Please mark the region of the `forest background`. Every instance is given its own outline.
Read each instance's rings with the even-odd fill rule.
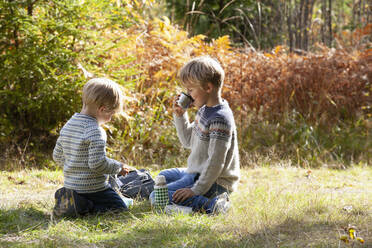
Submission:
[[[50,156],[60,129],[72,113],[81,111],[81,86],[92,76],[109,77],[123,86],[126,96],[125,113],[104,127],[109,135],[108,155],[136,166],[153,166],[157,168],[183,165],[188,154],[180,145],[173,127],[171,109],[174,97],[183,90],[177,78],[177,71],[191,57],[207,54],[218,59],[224,67],[226,75],[223,97],[229,101],[234,112],[238,128],[242,166],[266,165],[285,160],[291,164],[307,168],[324,166],[342,168],[355,164],[371,164],[371,93],[372,89],[371,6],[368,0],[333,1],[329,0],[254,1],[250,0],[224,1],[165,1],[107,0],[103,1],[65,0],[44,1],[40,0],[5,0],[0,2],[0,169],[15,170],[27,167],[55,168]]]
[[[0,0],[0,247],[244,247],[372,247],[372,205],[371,128],[372,58],[371,37],[372,29],[370,0],[248,0],[186,1],[162,0]],[[63,173],[50,158],[60,129],[73,113],[81,110],[81,87],[90,77],[109,77],[122,85],[126,95],[125,113],[105,126],[108,136],[107,155],[140,168],[147,168],[154,177],[162,168],[185,166],[188,153],[179,143],[172,121],[171,109],[174,97],[183,90],[177,77],[178,70],[191,57],[207,54],[216,57],[227,72],[223,95],[229,102],[236,118],[241,159],[241,178],[237,192],[231,195],[232,209],[225,215],[168,215],[153,213],[149,202],[136,199],[128,212],[86,216],[75,219],[53,219],[54,192],[63,185]],[[195,111],[189,111],[192,118]]]

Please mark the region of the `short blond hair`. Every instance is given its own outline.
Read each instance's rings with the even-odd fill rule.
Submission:
[[[109,79],[105,78],[93,78],[86,83],[83,88],[82,99],[84,106],[94,106],[98,108],[103,106],[109,110],[115,110],[116,112],[121,111],[123,98],[121,86]]]
[[[180,71],[179,76],[181,80],[184,84],[193,84],[197,83],[204,88],[209,82],[219,89],[222,88],[223,83],[225,75],[223,68],[217,60],[212,58],[209,56],[201,56],[195,58],[191,60],[182,67]]]

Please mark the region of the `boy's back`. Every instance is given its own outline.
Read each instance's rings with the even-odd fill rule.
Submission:
[[[95,78],[90,80],[84,85],[82,97],[83,103],[82,109],[80,113],[75,113],[62,129],[53,152],[53,158],[58,164],[63,165],[64,175],[64,187],[77,194],[87,200],[92,202],[94,212],[101,212],[113,209],[127,209],[127,207],[121,198],[108,184],[107,180],[108,174],[116,174],[125,175],[130,171],[124,165],[118,161],[106,157],[106,134],[101,125],[109,122],[114,114],[121,111],[122,105],[122,93],[119,85],[112,81],[106,78]]]
[[[80,193],[89,193],[101,191],[108,187],[106,174],[115,174],[121,166],[120,163],[108,158],[106,158],[104,150],[106,139],[106,135],[103,129],[98,124],[95,118],[90,116],[78,113],[75,113],[62,129],[60,133],[53,156],[56,161],[63,159],[64,169],[64,184],[66,188],[72,189]]]

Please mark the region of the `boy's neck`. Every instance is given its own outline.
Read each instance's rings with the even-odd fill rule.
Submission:
[[[208,107],[212,107],[222,103],[222,99],[221,94],[220,92],[212,92],[206,103],[207,108]]]
[[[86,106],[83,106],[83,107],[80,113],[81,114],[87,115],[92,117],[96,119],[97,111],[96,109],[93,109]]]

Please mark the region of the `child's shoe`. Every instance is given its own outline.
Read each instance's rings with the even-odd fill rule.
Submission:
[[[53,209],[52,217],[78,217],[89,213],[93,210],[94,206],[93,207],[93,202],[79,195],[76,191],[62,187],[55,192],[55,205]]]
[[[217,198],[216,202],[214,206],[211,214],[215,215],[220,214],[226,214],[229,209],[231,205],[229,199],[228,195],[225,191],[224,193],[217,196],[216,198]]]
[[[170,205],[166,205],[165,209],[165,213],[170,215],[175,214],[191,214],[193,213],[192,208],[193,207],[189,207],[175,204],[168,204]]]

